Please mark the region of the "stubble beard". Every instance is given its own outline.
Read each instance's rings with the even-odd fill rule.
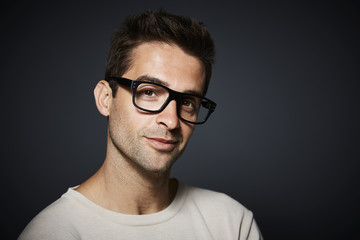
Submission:
[[[109,128],[109,136],[112,143],[115,147],[122,158],[124,160],[135,169],[143,174],[159,177],[169,175],[172,166],[181,155],[186,147],[178,145],[170,151],[161,150],[150,148],[145,142],[145,136],[151,137],[155,136],[159,137],[170,136],[176,139],[181,143],[183,139],[182,140],[181,134],[175,133],[171,133],[164,129],[143,129],[139,132],[132,135],[125,132],[119,131],[121,129],[113,129]],[[158,166],[158,161],[166,161],[165,165]]]

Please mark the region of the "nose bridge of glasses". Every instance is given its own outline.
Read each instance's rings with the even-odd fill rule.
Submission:
[[[179,124],[180,116],[179,117],[178,107],[176,102],[175,99],[171,99],[170,96],[169,96],[167,100],[164,104],[160,110],[157,114],[157,118],[156,116],[157,121],[161,122],[170,128],[175,128],[180,125]]]
[[[173,100],[177,101],[176,102],[176,106],[179,107],[179,105],[180,105],[183,94],[179,92],[173,91],[175,90],[167,89],[169,93],[169,95],[167,101],[169,101],[169,102]]]
[[[184,94],[181,93],[168,88],[164,88],[168,91],[168,96],[165,101],[160,111],[161,112],[165,110],[166,111],[168,111],[169,105],[175,104],[174,106],[175,110],[175,114],[178,116],[176,117],[183,118],[179,115],[181,115],[181,110],[180,112],[181,105],[181,101],[183,97]]]
[[[175,99],[173,95],[172,97],[170,93],[168,97],[166,100],[163,105],[162,110],[163,111],[168,108],[169,108],[169,104],[170,106],[174,105],[172,103],[176,104],[174,106],[174,107],[177,114],[178,114],[179,110],[179,103],[177,102],[179,102],[176,98]]]

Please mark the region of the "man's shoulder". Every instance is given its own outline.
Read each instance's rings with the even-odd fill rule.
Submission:
[[[238,208],[243,210],[246,209],[242,204],[227,194],[225,193],[207,189],[188,185],[187,187],[189,196],[194,200],[202,203],[203,204],[209,204],[213,206],[216,205],[222,206],[233,207]]]
[[[75,202],[73,197],[72,197],[74,190],[70,189],[65,193],[58,199],[49,205],[40,212],[34,219],[35,220],[37,219],[42,220],[40,219],[51,220],[49,219],[54,218],[58,219],[59,216],[67,216],[71,215],[70,213],[74,210],[74,206]]]
[[[55,232],[60,231],[67,229],[72,228],[71,221],[72,212],[76,209],[75,202],[71,197],[70,190],[67,192],[58,199],[45,208],[34,217],[28,224],[23,231],[19,237],[19,240],[24,239],[52,239],[51,237]],[[71,235],[62,236],[68,239],[72,239]],[[63,234],[71,233],[71,231],[63,231]]]
[[[199,209],[205,212],[213,212],[225,214],[236,217],[242,217],[240,218],[247,217],[252,218],[252,212],[239,202],[225,193],[220,192],[193,186],[187,186],[188,192],[188,197],[197,205]]]
[[[187,203],[190,205],[195,207],[210,230],[215,239],[262,239],[261,234],[253,217],[253,213],[235,199],[224,193],[191,186],[187,186]]]

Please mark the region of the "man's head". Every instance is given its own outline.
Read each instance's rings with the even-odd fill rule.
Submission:
[[[202,94],[206,94],[211,76],[212,69],[212,65],[214,61],[215,50],[213,40],[203,24],[194,19],[173,15],[161,10],[157,12],[148,11],[142,14],[128,18],[120,28],[112,37],[110,49],[105,75],[105,79],[109,82],[115,96],[118,85],[116,82],[110,80],[110,77],[121,77],[131,68],[133,61],[133,50],[142,43],[151,42],[159,42],[171,44],[175,44],[185,52],[197,58],[201,61],[205,71],[205,83]]]
[[[208,32],[197,21],[171,15],[164,12],[146,12],[146,13],[128,20],[122,30],[118,31],[113,38],[106,73],[106,81],[100,81],[94,90],[97,107],[102,115],[109,117],[107,158],[115,164],[125,164],[129,167],[148,173],[158,173],[168,174],[172,165],[184,150],[198,120],[200,109],[206,109],[205,112],[212,112],[216,105],[210,100],[202,97],[206,91],[211,72],[211,66],[214,55],[214,45]]]

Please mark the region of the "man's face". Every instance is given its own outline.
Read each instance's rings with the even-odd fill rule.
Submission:
[[[112,101],[109,117],[109,142],[116,151],[121,157],[132,165],[141,170],[150,173],[167,173],[175,161],[182,153],[194,129],[194,125],[184,122],[177,117],[176,101],[171,101],[165,109],[159,113],[152,113],[144,112],[136,108],[132,103],[132,94],[129,88],[119,86],[116,96]],[[201,95],[205,81],[205,75],[202,63],[195,57],[189,55],[175,45],[151,42],[142,44],[134,49],[132,65],[123,77],[134,80],[141,78],[146,81],[147,78],[158,79],[163,84],[172,89],[181,92],[194,92]]]

